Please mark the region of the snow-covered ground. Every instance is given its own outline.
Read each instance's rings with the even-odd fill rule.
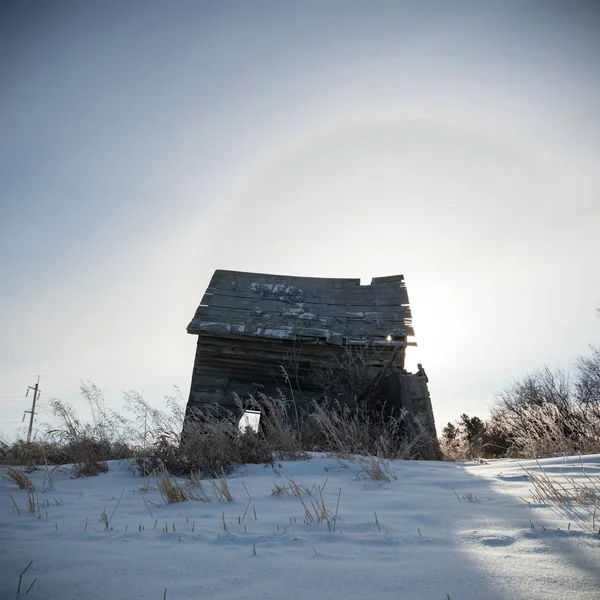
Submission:
[[[532,485],[521,466],[537,468],[535,461],[498,460],[483,464],[395,461],[389,464],[397,478],[389,482],[362,479],[360,462],[315,456],[312,460],[242,467],[227,479],[234,501],[219,504],[209,483],[203,486],[212,497],[212,503],[188,502],[165,505],[151,478],[145,481],[151,488],[142,493],[145,482],[125,463],[110,463],[110,472],[96,477],[71,479],[66,469],[56,469],[53,490],[42,491],[47,484],[43,469],[30,474],[38,489],[39,515],[27,512],[27,493],[8,480],[0,480],[0,599],[16,598],[20,572],[32,561],[21,582],[21,596],[59,600],[201,598],[218,600],[265,599],[453,599],[600,599],[600,506],[596,517],[580,507],[536,504],[532,498]],[[600,478],[600,456],[550,458],[539,461],[549,475],[563,482],[565,474],[587,483],[586,476]],[[307,509],[314,518],[319,497],[284,497],[272,495],[273,487],[289,484],[287,477],[322,494],[330,522],[305,522]],[[100,519],[103,510],[111,520],[107,531]]]

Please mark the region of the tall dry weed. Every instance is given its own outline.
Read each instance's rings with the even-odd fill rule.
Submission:
[[[3,473],[2,477],[7,480],[11,481],[17,485],[20,489],[31,490],[35,490],[35,486],[33,482],[29,477],[24,471],[13,466],[8,466],[5,473]]]

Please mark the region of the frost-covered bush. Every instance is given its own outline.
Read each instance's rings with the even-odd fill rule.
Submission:
[[[577,359],[573,373],[568,373],[560,369],[552,370],[547,367],[526,375],[520,380],[515,381],[498,395],[490,418],[484,421],[463,415],[457,424],[450,423],[443,429],[442,447],[449,458],[466,458],[506,456],[527,457],[536,457],[559,452],[570,453],[600,453],[600,348],[591,347],[591,354]]]

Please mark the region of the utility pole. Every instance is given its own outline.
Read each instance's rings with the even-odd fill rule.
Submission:
[[[35,386],[28,386],[26,396],[28,396],[29,390],[33,390],[33,399],[32,406],[31,410],[23,412],[30,414],[30,419],[27,437],[27,444],[29,444],[31,440],[32,431],[33,427],[35,412],[36,402],[41,392],[39,388],[39,380],[40,378],[39,375]]]

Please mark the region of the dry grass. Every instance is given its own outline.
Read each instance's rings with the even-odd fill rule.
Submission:
[[[124,489],[123,489],[117,502],[116,505],[109,516],[104,508],[98,520],[104,525],[104,529],[107,530],[111,529],[111,522],[114,515],[123,497]]]
[[[35,490],[35,485],[26,473],[22,470],[12,466],[8,466],[5,473],[2,475],[4,479],[14,482],[21,489],[31,490]]]
[[[59,400],[52,400],[49,405],[53,416],[58,422],[60,427],[48,429],[47,434],[51,439],[60,444],[66,458],[65,463],[72,463],[75,477],[94,476],[108,471],[107,460],[131,456],[131,451],[126,443],[127,433],[124,429],[125,421],[120,415],[106,408],[102,392],[94,384],[82,382],[80,389],[81,395],[89,404],[93,417],[93,423],[85,423],[81,421],[72,406]]]
[[[186,419],[186,402],[178,391],[167,399],[168,411],[154,409],[138,394],[129,391],[125,397],[126,416],[106,410],[100,390],[91,384],[82,384],[81,393],[92,409],[93,423],[82,422],[70,405],[59,401],[49,402],[50,409],[58,425],[47,429],[45,439],[27,444],[21,441],[0,447],[0,463],[45,466],[48,477],[47,489],[52,486],[50,465],[72,464],[74,476],[91,476],[108,471],[108,461],[130,457],[140,474],[145,477],[166,471],[173,475],[212,479],[215,496],[231,502],[224,477],[241,464],[274,464],[274,460],[300,460],[310,458],[310,452],[324,452],[340,455],[368,455],[386,458],[436,458],[436,443],[410,414],[402,413],[393,418],[353,410],[336,403],[312,403],[302,411],[281,393],[275,399],[259,394],[252,400],[264,416],[259,432],[240,433],[237,414],[209,409],[194,413],[193,418]],[[290,484],[289,492],[294,494],[294,486]]]
[[[39,510],[39,502],[35,501],[37,497],[34,488],[29,488],[31,489],[27,489],[28,500],[27,501],[27,505],[29,513],[36,514]]]
[[[553,369],[545,367],[526,374],[520,379],[514,381],[496,396],[495,405],[489,418],[484,420],[462,414],[458,422],[450,423],[443,428],[442,446],[447,459],[468,460],[478,458],[537,458],[558,453],[571,454],[595,454],[600,452],[600,347],[592,347],[590,355],[578,357],[573,369],[567,372],[559,368]]]
[[[201,486],[187,487],[179,483],[175,478],[170,476],[167,470],[163,468],[156,472],[155,476],[158,489],[164,501],[168,504],[190,501],[210,502],[210,498],[205,493]]]
[[[594,505],[600,502],[600,477],[596,476],[592,477],[587,475],[583,469],[584,481],[578,481],[573,478],[563,475],[559,478],[552,477],[546,473],[540,463],[536,461],[540,470],[537,473],[527,469],[521,465],[524,471],[526,472],[534,486],[533,496],[535,501],[542,503],[549,501],[554,502],[560,505],[573,504],[585,504]]]
[[[387,460],[376,458],[378,457],[369,457],[367,458],[360,458],[361,470],[356,475],[356,480],[363,480],[367,479],[377,481],[382,481],[389,482],[393,480],[397,480],[397,476],[393,469]]]
[[[95,461],[91,461],[77,462],[73,464],[73,474],[77,477],[84,477],[95,476],[109,471],[109,467],[107,461]]]
[[[191,487],[202,487],[201,475],[200,472],[196,471],[192,471],[189,475],[189,479]]]
[[[278,497],[292,497],[311,496],[316,494],[317,488],[314,486],[311,488],[296,483],[292,477],[285,476],[287,483],[283,485],[280,485],[274,482],[271,494]]]
[[[341,494],[341,487],[338,494],[335,514],[327,508],[322,494],[326,484],[322,486],[317,486],[315,498],[310,500],[307,505],[302,496],[298,496],[305,512],[305,517],[304,522],[309,525],[315,523],[319,524],[324,522],[327,524],[329,532],[335,532],[338,517],[339,506]]]
[[[19,465],[29,467],[46,466],[48,476],[48,490],[52,485],[49,465],[61,465],[72,464],[75,476],[85,476],[94,475],[109,470],[106,461],[131,457],[133,453],[127,442],[131,437],[127,422],[122,416],[106,408],[101,391],[94,384],[81,382],[80,392],[83,398],[89,405],[93,416],[91,423],[82,421],[70,404],[57,400],[50,400],[47,409],[54,420],[54,425],[43,424],[43,438],[27,443],[21,439],[11,444],[0,444],[0,464],[15,466]]]
[[[412,414],[403,410],[396,416],[386,416],[365,410],[354,410],[338,403],[320,404],[314,402],[303,421],[302,438],[305,446],[317,451],[322,451],[342,456],[373,456],[392,459],[418,459],[435,460],[440,458],[439,448],[436,439],[432,437]]]
[[[229,502],[233,502],[233,497],[230,492],[225,474],[222,474],[220,478],[210,480],[214,492],[218,502],[222,503]]]
[[[534,503],[554,505],[563,510],[572,518],[585,526],[590,526],[593,531],[600,534],[600,476],[590,476],[586,474],[582,462],[581,469],[583,477],[580,481],[565,475],[559,477],[550,475],[545,471],[540,463],[536,461],[540,470],[535,472],[522,466],[533,485],[532,496]]]

